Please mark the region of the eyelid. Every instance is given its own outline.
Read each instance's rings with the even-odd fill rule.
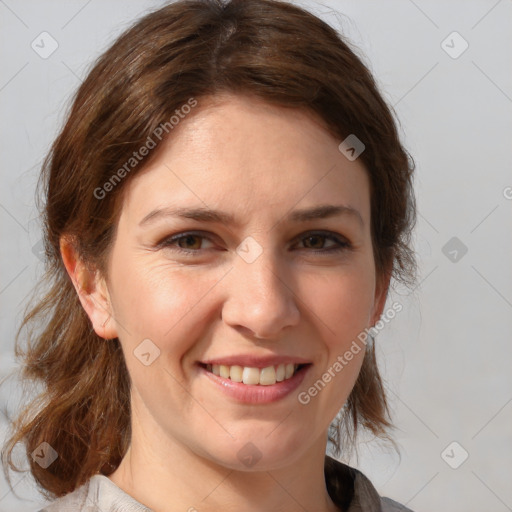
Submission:
[[[335,232],[324,230],[310,230],[302,233],[293,239],[293,246],[312,236],[320,236],[335,242],[335,247],[316,249],[302,248],[300,249],[310,253],[325,254],[347,251],[353,249],[353,245],[349,239],[345,236]],[[155,245],[156,249],[172,248],[173,251],[184,254],[196,256],[212,248],[204,249],[186,249],[173,245],[179,240],[188,236],[196,236],[207,240],[215,244],[215,236],[211,232],[197,231],[184,231],[165,237]]]
[[[155,246],[158,249],[168,247],[180,240],[180,239],[185,238],[188,236],[196,236],[207,240],[213,243],[215,240],[211,233],[207,232],[199,231],[184,231],[168,236],[163,237]],[[199,252],[199,250],[189,250],[181,248],[176,245],[176,249],[186,252]]]

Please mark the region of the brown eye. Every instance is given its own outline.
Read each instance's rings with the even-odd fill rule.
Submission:
[[[303,239],[306,247],[311,248],[318,249],[322,249],[325,242],[325,238],[327,238],[323,235],[313,235],[307,237]]]
[[[176,241],[178,241],[178,245],[180,248],[187,249],[200,249],[201,247],[202,241],[202,237],[201,237],[197,235],[187,235],[182,237],[181,237]]]
[[[157,244],[157,248],[170,250],[191,255],[198,255],[204,253],[205,250],[212,248],[213,242],[211,238],[205,235],[198,233],[181,233],[176,235],[167,237]],[[210,243],[210,246],[206,245]]]
[[[321,254],[327,254],[347,250],[351,248],[351,244],[345,239],[333,233],[325,233],[321,232],[319,233],[310,233],[300,239],[298,243],[302,243],[304,249],[312,249],[308,252],[313,252]],[[326,247],[326,243],[330,243],[331,244]]]

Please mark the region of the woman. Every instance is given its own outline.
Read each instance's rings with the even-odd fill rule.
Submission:
[[[25,442],[33,476],[53,502],[43,510],[210,511],[354,511],[409,510],[379,493],[362,473],[325,455],[328,438],[338,454],[350,454],[359,426],[387,440],[391,425],[370,331],[384,313],[390,279],[413,283],[416,268],[409,241],[415,215],[412,181],[413,165],[398,138],[395,123],[368,70],[334,30],[313,15],[288,3],[269,0],[182,0],[166,6],[138,21],[100,58],[79,89],[68,118],[43,166],[45,239],[49,265],[46,277],[52,288],[25,318],[23,327],[36,320],[44,324],[24,353],[24,377],[44,384],[44,392],[20,415],[7,446],[6,472],[15,443]]]

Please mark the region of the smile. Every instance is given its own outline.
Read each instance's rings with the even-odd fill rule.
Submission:
[[[302,383],[312,366],[312,363],[301,364],[286,362],[270,365],[268,361],[259,367],[253,366],[260,363],[253,361],[251,366],[244,366],[237,364],[198,363],[199,372],[223,395],[239,403],[250,404],[267,404],[278,401],[292,395]],[[239,362],[232,358],[229,363]]]
[[[292,378],[297,371],[304,365],[291,363],[287,363],[261,368],[236,365],[207,364],[203,366],[207,371],[224,378],[229,379],[234,382],[241,383],[248,385],[254,385],[269,386]]]

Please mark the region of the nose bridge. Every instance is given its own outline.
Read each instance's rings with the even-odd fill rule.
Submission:
[[[234,261],[234,268],[231,274],[231,284],[227,301],[224,306],[223,315],[224,320],[232,326],[240,326],[250,330],[258,337],[272,337],[277,335],[279,331],[288,326],[295,325],[299,319],[299,312],[291,286],[285,281],[284,268],[278,258],[278,254],[269,248],[264,248],[253,239],[244,241],[237,249],[237,256]]]

